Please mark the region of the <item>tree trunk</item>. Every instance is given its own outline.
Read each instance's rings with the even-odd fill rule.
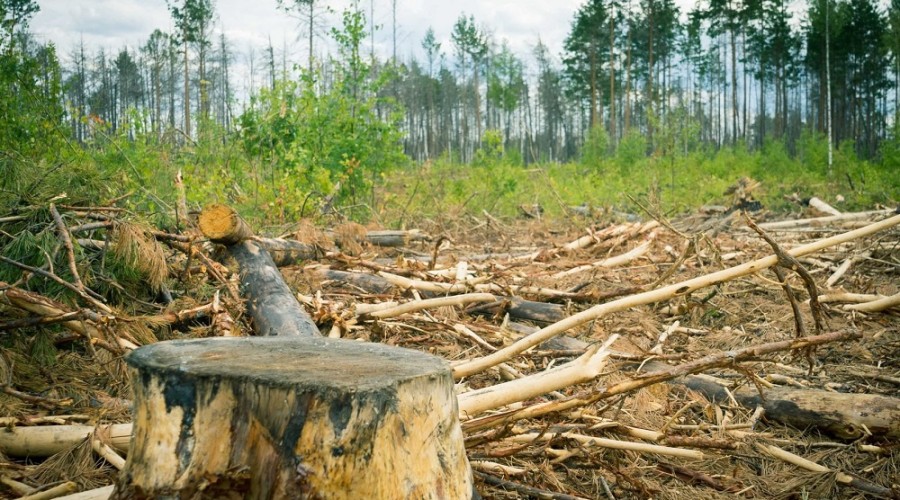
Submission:
[[[218,339],[161,342],[135,351],[126,361],[136,372],[134,437],[126,466],[119,478],[113,498],[319,498],[342,499],[367,498],[472,498],[472,481],[458,421],[456,397],[447,364],[437,358],[421,353],[389,346],[331,339],[256,338]]]
[[[187,137],[191,137],[190,106],[190,93],[189,62],[188,45],[186,29],[183,34],[184,38],[183,44],[184,58],[184,132]]]

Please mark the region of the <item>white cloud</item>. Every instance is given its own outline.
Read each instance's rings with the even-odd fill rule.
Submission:
[[[495,0],[491,1],[461,0],[454,2],[430,0],[397,0],[398,54],[402,59],[414,55],[421,58],[421,41],[428,27],[433,27],[446,55],[452,58],[450,35],[453,25],[461,14],[473,15],[477,23],[492,33],[498,45],[504,38],[520,56],[528,58],[539,36],[555,53],[559,53],[573,13],[582,0],[539,1]],[[32,31],[42,39],[54,42],[62,54],[70,53],[82,37],[89,50],[104,49],[117,50],[124,46],[136,47],[143,43],[154,29],[171,30],[172,23],[165,0],[44,0],[39,2],[41,10],[32,21]],[[306,35],[297,36],[300,29],[299,21],[278,9],[276,0],[218,0],[215,5],[218,16],[217,30],[223,30],[235,51],[245,54],[252,45],[257,52],[266,47],[270,37],[279,55],[286,44],[289,59],[305,65]],[[376,50],[381,57],[389,56],[392,50],[392,0],[374,0],[375,22],[380,28],[375,35]],[[326,16],[329,24],[334,27],[339,21],[338,12],[352,4],[354,0],[329,0],[321,4],[330,6],[335,13]],[[363,0],[358,3],[368,17],[371,4]],[[364,45],[368,51],[369,40]]]

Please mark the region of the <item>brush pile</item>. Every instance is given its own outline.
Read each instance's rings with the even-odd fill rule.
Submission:
[[[406,347],[440,356],[452,364],[462,425],[477,490],[484,498],[898,498],[900,492],[900,218],[891,209],[800,218],[710,210],[672,222],[652,215],[647,221],[619,222],[611,215],[552,223],[535,218],[504,222],[487,214],[448,221],[419,220],[421,231],[377,231],[349,222],[324,231],[304,222],[252,238],[270,252],[296,297],[324,335]],[[122,357],[139,346],[170,339],[254,335],[234,263],[186,218],[171,227],[155,227],[117,206],[88,207],[48,204],[0,217],[0,416],[0,481],[4,498],[48,498],[112,485],[129,446],[132,385]],[[108,487],[93,498],[108,498]]]

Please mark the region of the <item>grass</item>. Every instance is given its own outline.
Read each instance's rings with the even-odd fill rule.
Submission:
[[[520,205],[540,204],[548,217],[563,217],[566,207],[584,204],[620,212],[638,212],[632,198],[653,204],[665,213],[673,215],[692,211],[705,204],[730,204],[731,200],[723,192],[743,176],[761,181],[763,188],[753,193],[769,210],[784,211],[797,207],[793,194],[802,199],[817,196],[845,211],[868,209],[878,204],[893,205],[900,199],[900,167],[866,162],[844,154],[852,145],[838,151],[832,171],[828,172],[816,141],[811,141],[797,156],[791,158],[780,143],[771,144],[759,152],[740,147],[713,152],[700,151],[678,156],[638,158],[608,157],[590,165],[575,163],[517,166],[501,160],[474,166],[465,166],[442,160],[393,172],[380,190],[378,217],[390,224],[400,226],[416,216],[433,217],[440,213],[451,216],[486,211],[495,216],[512,217],[518,215]]]

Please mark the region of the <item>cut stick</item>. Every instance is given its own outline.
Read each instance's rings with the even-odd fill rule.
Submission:
[[[36,488],[30,486],[24,483],[15,480],[4,474],[5,475],[0,476],[0,482],[15,492],[17,495],[22,496],[31,494],[35,492]]]
[[[843,276],[847,272],[851,266],[853,262],[853,258],[849,258],[844,261],[826,281],[825,286],[827,288],[832,288]]]
[[[370,314],[379,311],[390,309],[397,307],[401,303],[394,301],[387,302],[377,303],[372,304],[364,303],[359,303],[354,305],[354,312],[358,315]]]
[[[827,214],[831,216],[838,216],[842,215],[842,213],[824,201],[816,197],[811,197],[808,202],[809,206],[823,213]]]
[[[825,284],[826,288],[831,288],[842,278],[854,263],[860,260],[865,259],[871,256],[871,252],[865,252],[857,256],[847,258],[828,279]]]
[[[92,435],[98,428],[91,425],[61,425],[59,426],[39,426],[6,428],[0,429],[0,452],[8,456],[23,457],[48,457],[75,445]],[[131,423],[102,426],[108,428],[109,441],[113,449],[122,453],[128,452],[133,427]]]
[[[861,303],[873,301],[885,298],[885,295],[871,294],[861,294],[845,292],[837,292],[818,296],[819,303]]]
[[[595,306],[544,328],[495,353],[453,367],[454,378],[458,379],[484,370],[499,363],[506,362],[524,351],[579,325],[603,317],[607,314],[686,295],[696,290],[755,273],[776,265],[778,260],[777,255],[770,256],[716,272],[657,289],[623,298]],[[900,224],[900,215],[894,216],[855,230],[791,249],[787,254],[796,257],[809,254],[823,249],[870,235]]]
[[[19,500],[46,500],[55,499],[74,492],[77,491],[78,487],[76,483],[71,481],[67,481],[54,487],[25,496],[20,497]]]
[[[768,445],[760,443],[756,443],[756,448],[766,454],[809,471],[824,473],[834,473],[836,481],[841,484],[883,497],[891,498],[895,497],[890,489],[879,485],[859,478],[854,477],[841,471],[834,471],[826,467],[795,454],[782,449],[773,445]]]
[[[847,305],[843,307],[846,310],[862,312],[879,312],[893,307],[900,306],[900,293],[879,299],[858,304]]]
[[[494,474],[501,474],[507,476],[525,475],[529,470],[527,469],[505,465],[490,461],[474,460],[469,463],[473,469]]]
[[[492,294],[484,293],[472,293],[470,294],[457,295],[449,297],[441,297],[404,303],[392,308],[369,312],[367,316],[378,319],[392,318],[398,316],[408,313],[422,310],[448,306],[459,306],[471,303],[486,302],[492,302],[496,300]]]
[[[114,491],[114,485],[104,487],[85,491],[57,498],[57,500],[108,500]]]
[[[652,239],[645,242],[631,250],[623,254],[612,257],[586,265],[579,266],[568,270],[559,272],[551,276],[552,279],[559,279],[593,269],[600,268],[610,268],[622,265],[632,261],[645,254],[650,248]]]
[[[553,369],[508,382],[465,393],[458,396],[460,418],[470,417],[486,410],[502,407],[514,402],[525,400],[567,387],[592,380],[599,376],[609,355],[609,347],[618,339],[618,335],[613,335],[603,344],[594,344],[581,356],[573,361]]]
[[[95,437],[91,439],[92,449],[107,462],[118,470],[122,470],[125,465],[125,459],[109,446],[103,443],[101,440]]]
[[[844,213],[840,215],[812,218],[763,223],[759,224],[759,227],[765,230],[791,228],[806,226],[826,227],[837,222],[853,221],[869,219],[875,217],[894,213],[894,210],[878,210],[874,211],[851,213]]]
[[[699,451],[642,443],[603,438],[568,432],[555,434],[528,433],[510,437],[503,440],[516,443],[533,443],[539,441],[547,442],[560,437],[574,440],[584,445],[593,445],[604,448],[623,450],[641,453],[650,453],[692,459],[703,459],[705,455]]]

